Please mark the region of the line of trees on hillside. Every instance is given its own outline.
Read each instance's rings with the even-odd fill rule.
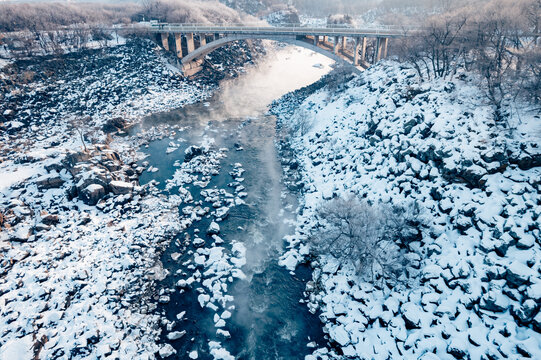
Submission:
[[[0,4],[0,32],[27,31],[39,31],[55,29],[76,24],[100,24],[129,23],[140,12],[141,8],[139,5],[130,3],[117,4],[95,3],[48,3],[12,3]]]
[[[178,0],[144,0],[137,3],[109,4],[105,3],[10,3],[0,4],[0,32],[31,31],[41,31],[56,30],[60,28],[83,24],[87,26],[96,25],[108,25],[153,19],[171,22],[214,23],[235,22],[241,22],[241,17],[238,12],[216,1]]]
[[[401,58],[412,63],[422,79],[443,78],[456,74],[459,68],[478,73],[484,80],[489,100],[496,108],[496,119],[503,119],[502,106],[505,101],[521,95],[538,104],[541,104],[541,51],[539,42],[541,7],[541,0],[493,0],[482,4],[478,3],[452,10],[442,14],[430,17],[425,24],[425,31],[416,36],[406,38],[395,50]]]
[[[173,0],[142,0],[142,13],[146,19],[154,19],[170,23],[239,23],[242,19],[239,13],[235,10],[216,1]]]
[[[98,42],[103,46],[107,46],[112,37],[111,31],[105,30],[113,24],[124,24],[153,19],[170,22],[212,23],[241,22],[241,17],[237,12],[215,1],[179,0],[145,0],[138,3],[109,4],[99,3],[18,3],[0,4],[0,46],[5,46],[14,56],[25,57],[37,54],[63,54],[66,50],[74,51],[86,48],[91,41]],[[136,33],[140,36],[145,36],[144,30],[135,28],[122,31],[122,35],[129,36]]]

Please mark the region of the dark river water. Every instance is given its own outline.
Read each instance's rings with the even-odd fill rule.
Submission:
[[[158,306],[158,311],[176,324],[163,332],[163,342],[171,344],[178,353],[170,358],[187,359],[196,355],[198,359],[228,358],[243,359],[302,359],[314,349],[325,345],[321,324],[317,316],[310,314],[305,304],[301,302],[307,281],[312,278],[309,267],[301,266],[293,273],[278,265],[278,259],[284,252],[283,237],[294,232],[296,195],[289,193],[281,181],[282,168],[274,145],[275,119],[265,113],[271,101],[290,91],[312,83],[329,71],[330,61],[321,56],[290,48],[278,49],[256,68],[250,69],[238,79],[227,81],[220,85],[220,89],[208,102],[193,104],[182,109],[153,115],[144,121],[146,126],[164,122],[183,126],[174,137],[154,141],[140,150],[147,155],[148,166],[158,168],[156,172],[145,172],[140,179],[141,185],[155,179],[166,194],[177,194],[177,189],[166,186],[184,160],[185,148],[210,142],[211,152],[222,148],[219,170],[204,188],[234,193],[235,186],[242,185],[247,195],[242,198],[243,202],[231,207],[227,218],[220,222],[219,236],[224,243],[214,243],[207,230],[215,217],[208,215],[195,222],[177,237],[163,255],[162,262],[169,275],[161,283],[162,289],[176,289],[169,292],[170,300]],[[204,272],[206,268],[192,265],[198,249],[184,240],[198,238],[205,240],[204,250],[209,251],[218,246],[230,257],[235,243],[246,249],[245,260],[238,265],[244,277],[229,277],[220,290],[230,298],[219,309],[200,306],[199,298],[206,290],[200,282],[194,282],[188,286],[175,287],[178,281],[189,278],[197,271]],[[186,206],[213,207],[213,203],[206,200],[201,187],[193,184],[184,184],[194,199],[191,203],[181,205],[179,215]],[[187,332],[177,340],[170,340],[165,336],[172,331]],[[175,143],[176,150],[166,153],[171,142]],[[224,322],[217,328],[217,316],[224,318]],[[244,173],[233,175],[240,168],[244,169]]]

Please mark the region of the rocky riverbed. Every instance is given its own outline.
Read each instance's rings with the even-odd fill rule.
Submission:
[[[476,79],[462,73],[453,81],[431,81],[420,85],[413,70],[404,65],[386,61],[353,78],[330,76],[311,86],[288,95],[274,104],[272,111],[289,134],[280,144],[287,157],[283,161],[293,187],[302,189],[301,208],[295,236],[290,237],[289,251],[281,257],[281,264],[292,269],[310,253],[308,237],[318,224],[314,214],[320,203],[335,197],[355,195],[376,204],[412,206],[413,202],[421,207],[421,236],[404,249],[407,261],[400,284],[388,281],[368,282],[351,267],[329,256],[312,257],[313,283],[309,284],[311,310],[320,312],[333,347],[315,351],[311,359],[372,358],[466,359],[541,358],[541,315],[539,305],[541,300],[540,183],[541,175],[540,116],[534,107],[521,103],[517,114],[511,112],[508,124],[495,123],[493,110],[486,102]]]
[[[169,136],[176,130],[174,126],[162,125],[140,130],[135,136],[127,136],[127,131],[146,114],[180,107],[209,97],[218,84],[204,77],[194,80],[185,78],[165,60],[168,56],[150,42],[135,39],[119,46],[65,55],[59,58],[45,57],[14,62],[1,69],[0,116],[1,139],[0,170],[4,175],[0,181],[0,304],[0,358],[72,358],[113,356],[123,358],[152,357],[159,352],[160,317],[154,314],[155,282],[165,276],[159,259],[163,250],[184,225],[178,221],[178,210],[182,197],[166,197],[151,183],[140,187],[138,178],[145,169],[137,163],[139,146],[152,140]],[[238,75],[254,54],[244,44],[238,44],[225,49],[221,55],[221,68],[229,77]]]
[[[228,358],[243,353],[246,358],[277,350],[267,344],[291,351],[287,345],[294,339],[306,350],[320,334],[320,328],[307,325],[314,318],[299,301],[309,270],[300,270],[294,277],[273,262],[268,273],[255,266],[254,259],[269,261],[280,255],[282,231],[271,230],[277,245],[267,254],[244,241],[249,222],[244,210],[262,201],[248,191],[252,180],[245,182],[243,153],[257,156],[260,144],[247,134],[260,126],[254,114],[263,114],[267,103],[293,88],[274,86],[278,92],[266,91],[255,71],[255,86],[247,90],[257,101],[227,88],[221,88],[219,119],[230,113],[232,129],[204,125],[210,118],[198,123],[203,109],[213,107],[204,101],[218,88],[217,79],[241,75],[255,54],[241,44],[224,49],[198,79],[186,79],[167,61],[168,56],[149,42],[134,40],[115,47],[52,58],[28,59],[2,68],[1,137],[1,172],[9,175],[0,180],[1,273],[0,288],[0,358],[80,358],[93,357],[148,358],[176,356],[180,358]],[[260,297],[267,288],[267,281],[237,282],[254,279],[279,279],[280,292],[267,291],[267,298],[285,296],[287,302],[277,301],[271,311],[256,315],[283,333],[275,339],[249,329],[245,321],[255,310],[242,302],[246,291]],[[197,108],[180,122],[174,110],[198,102]],[[301,85],[314,81],[326,71],[319,65],[308,78],[301,78]],[[306,313],[294,322],[276,322],[275,312],[284,317]],[[272,148],[273,122],[268,123],[265,152]],[[146,149],[154,149],[159,144],[158,163],[153,161]],[[166,167],[160,166],[163,157],[176,158]],[[272,198],[280,212],[280,190]],[[295,59],[295,53],[285,52],[279,59]],[[191,136],[202,126],[206,136]],[[232,143],[224,147],[219,131]],[[193,321],[206,330],[194,333]],[[258,179],[255,169],[249,168],[250,177]],[[274,170],[273,181],[280,181],[279,171]],[[240,215],[233,221],[222,222],[233,214]],[[246,353],[248,336],[254,348]],[[267,183],[256,181],[258,190]],[[245,305],[241,317],[235,313]],[[266,79],[276,84],[276,76]],[[272,221],[283,221],[284,214]],[[212,179],[220,179],[217,188]]]

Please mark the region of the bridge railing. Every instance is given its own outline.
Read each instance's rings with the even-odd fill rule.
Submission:
[[[324,33],[330,35],[334,34],[363,35],[376,35],[399,36],[404,35],[406,29],[398,27],[390,27],[358,28],[330,26],[326,27],[316,27],[302,26],[299,24],[292,24],[296,26],[272,26],[264,23],[254,24],[225,24],[221,25],[207,24],[190,24],[184,23],[180,24],[168,23],[154,23],[150,25],[153,31],[172,31],[220,33],[221,32],[246,33],[258,32],[278,34],[290,33],[295,34]]]
[[[330,29],[360,29],[357,27],[345,24],[327,24],[323,26],[314,26],[309,24],[293,23],[282,23],[273,25],[263,22],[252,22],[250,23],[228,23],[220,24],[198,23],[144,23],[146,24],[150,24],[154,27],[163,26],[201,27],[250,27],[281,28],[285,27],[290,28],[307,28]],[[363,25],[362,29],[375,29],[394,30],[413,29],[417,29],[420,27],[393,25],[365,24],[367,25]]]

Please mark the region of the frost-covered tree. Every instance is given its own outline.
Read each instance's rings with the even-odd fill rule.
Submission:
[[[385,279],[398,280],[404,273],[404,268],[407,264],[405,255],[405,246],[408,240],[418,235],[418,231],[414,225],[420,225],[411,221],[419,212],[412,209],[402,208],[393,208],[381,205],[373,206],[351,195],[347,198],[337,198],[324,203],[315,211],[318,223],[310,237],[313,250],[319,255],[331,255],[342,262],[354,265],[359,275],[366,280],[373,281]]]

